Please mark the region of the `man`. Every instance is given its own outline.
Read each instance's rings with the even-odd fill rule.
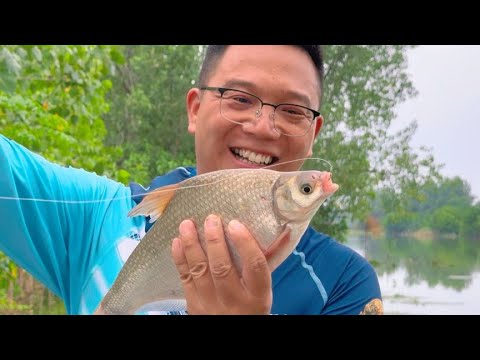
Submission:
[[[69,313],[92,314],[136,244],[150,227],[143,217],[127,218],[126,214],[142,197],[136,196],[146,190],[134,183],[129,187],[80,170],[63,168],[49,163],[14,143],[0,137],[0,175],[0,196],[13,196],[23,198],[57,199],[61,202],[9,202],[0,209],[0,249],[64,299]],[[253,168],[278,164],[274,170],[289,171],[300,169],[301,161],[290,161],[311,156],[313,143],[321,128],[323,119],[319,114],[323,77],[323,58],[317,46],[241,46],[210,46],[200,74],[199,87],[189,90],[186,100],[189,122],[187,130],[195,136],[196,168],[180,168],[153,180],[148,191],[199,174],[221,169],[245,167]],[[195,224],[186,219],[180,226],[178,238],[172,240],[172,255],[184,285],[188,314],[353,314],[382,312],[380,291],[375,271],[367,261],[353,251],[309,227],[296,249],[271,275],[265,258],[256,241],[241,223],[234,221],[227,227],[242,258],[245,270],[238,275],[231,263],[219,218],[211,215],[206,222],[207,253],[199,245]],[[289,121],[293,113],[302,121]]]

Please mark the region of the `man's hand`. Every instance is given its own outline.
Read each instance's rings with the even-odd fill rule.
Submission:
[[[231,221],[228,226],[229,235],[242,260],[243,266],[242,275],[238,273],[232,262],[227,246],[220,218],[211,214],[205,221],[205,233],[207,254],[202,250],[194,223],[187,219],[179,225],[180,236],[174,239],[172,245],[172,255],[184,287],[187,304],[187,310],[189,314],[270,314],[272,303],[271,273],[266,259],[258,244],[247,229],[237,221]]]

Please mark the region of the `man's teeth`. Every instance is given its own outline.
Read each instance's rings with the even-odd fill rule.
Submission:
[[[264,164],[269,165],[272,161],[272,157],[270,156],[258,154],[253,151],[235,148],[234,147],[233,152],[239,156],[245,159],[258,164]]]

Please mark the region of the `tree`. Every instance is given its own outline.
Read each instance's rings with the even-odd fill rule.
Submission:
[[[108,77],[113,69],[112,54],[117,52],[115,48],[100,46],[1,46],[0,51],[0,132],[47,158],[60,164],[73,166],[115,177],[116,173],[114,158],[119,155],[121,149],[104,147],[103,141],[107,133],[102,117],[109,111],[109,105],[105,100],[105,95],[111,87],[111,82]]]
[[[470,237],[474,236],[477,229],[478,206],[472,206],[473,198],[468,182],[458,177],[450,178],[440,177],[436,179],[428,179],[422,184],[418,184],[414,192],[397,194],[391,189],[383,189],[374,205],[374,213],[378,216],[383,218],[384,225],[391,231],[412,231],[424,226],[445,234],[462,234]],[[402,219],[400,228],[398,219]],[[411,214],[410,218],[404,215]]]
[[[442,206],[434,211],[431,218],[431,224],[432,228],[442,233],[447,234],[458,234],[461,226],[461,221],[458,215],[459,212],[457,208],[450,206]]]
[[[466,212],[463,223],[462,224],[461,233],[466,236],[480,240],[480,203],[478,203],[473,206],[469,207]]]
[[[117,163],[130,171],[129,180],[147,184],[156,176],[180,165],[194,164],[193,138],[186,132],[187,118],[185,107],[185,95],[189,88],[194,85],[199,71],[202,47],[196,46],[170,45],[166,46],[122,46],[121,50],[125,61],[118,66],[118,72],[113,81],[113,88],[109,95],[113,110],[104,119],[109,130],[107,143],[122,146],[125,154]]]

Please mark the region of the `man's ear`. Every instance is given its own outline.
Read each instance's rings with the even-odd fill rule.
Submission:
[[[188,119],[188,131],[192,134],[194,134],[196,130],[196,125],[199,107],[200,107],[200,90],[197,88],[191,88],[187,94],[186,99],[186,103]]]
[[[315,131],[314,135],[314,139],[316,138],[323,124],[323,120],[324,120],[322,116],[320,115],[317,117]]]
[[[323,122],[323,117],[320,115],[319,115],[316,120],[315,126],[314,137],[312,138],[309,150],[307,154],[306,153],[307,157],[311,157],[313,153],[313,146],[316,138],[322,126]]]

